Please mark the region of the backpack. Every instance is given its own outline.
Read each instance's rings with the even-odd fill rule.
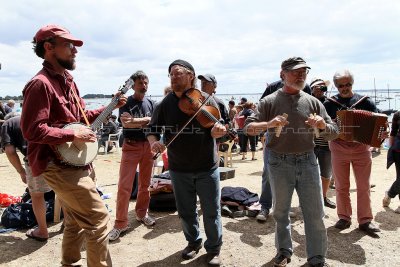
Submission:
[[[1,223],[4,227],[9,228],[30,228],[38,224],[37,223],[33,210],[31,199],[28,190],[26,190],[22,197],[23,202],[12,204],[5,209],[1,217]],[[44,194],[46,205],[46,221],[52,222],[54,217],[54,193],[55,192],[51,191]]]

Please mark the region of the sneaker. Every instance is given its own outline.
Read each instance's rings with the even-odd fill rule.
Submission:
[[[221,260],[219,254],[220,253],[215,253],[207,252],[206,259],[207,264],[210,266],[220,266],[221,264]]]
[[[291,218],[295,218],[296,216],[296,212],[292,211],[289,211],[289,217]]]
[[[136,217],[136,220],[142,223],[147,226],[151,226],[155,225],[156,222],[154,218],[150,216],[148,215],[150,214],[146,214],[145,217],[142,218]]]
[[[118,239],[122,233],[126,232],[129,228],[129,226],[127,226],[121,229],[115,228],[115,227],[110,231],[108,235],[109,239],[109,241],[114,241]]]
[[[383,207],[388,207],[391,201],[391,199],[388,194],[388,191],[385,191],[385,195],[382,201],[383,205]]]
[[[197,244],[193,245],[190,244],[183,249],[181,253],[181,257],[186,260],[192,259],[197,255],[199,251],[202,247],[202,243]]]
[[[332,201],[326,197],[324,197],[324,206],[329,208],[334,209],[336,208],[336,204]]]
[[[261,209],[261,210],[256,217],[257,221],[262,222],[268,221],[267,220],[267,218],[269,214],[269,210],[267,209]]]
[[[341,219],[333,226],[336,228],[342,230],[349,228],[351,225],[351,221],[343,220],[345,219]]]
[[[291,262],[291,261],[290,257],[288,257],[282,254],[278,255],[280,256],[277,255],[274,259],[274,264],[273,266],[279,267],[283,267],[287,266],[287,264]]]

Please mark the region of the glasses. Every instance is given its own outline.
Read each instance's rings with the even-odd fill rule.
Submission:
[[[347,87],[351,87],[353,85],[350,83],[346,83],[348,84],[342,84],[337,86],[339,89]]]
[[[70,42],[65,42],[61,45],[72,50],[75,48],[74,44]]]
[[[309,73],[309,69],[300,69],[296,70],[292,70],[288,71],[295,75],[298,76],[304,76],[308,74]]]
[[[179,73],[169,73],[168,76],[169,78],[176,77],[180,77],[184,75],[186,73],[182,72],[177,72]]]

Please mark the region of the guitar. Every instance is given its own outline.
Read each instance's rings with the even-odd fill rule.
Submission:
[[[85,166],[93,162],[97,155],[98,149],[98,141],[92,142],[73,141],[60,144],[55,146],[55,151],[61,161],[69,165],[76,166]],[[120,97],[119,96],[112,99],[111,103],[107,106],[91,125],[90,128],[92,131],[97,132],[100,128],[103,122],[112,111],[117,105],[119,101]],[[88,126],[84,124],[77,122],[64,125],[63,129],[72,129],[72,130],[84,128],[88,128]],[[133,79],[128,79],[119,91],[124,94],[131,88],[134,83]]]

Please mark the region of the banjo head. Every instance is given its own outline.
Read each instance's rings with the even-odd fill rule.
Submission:
[[[96,158],[98,149],[98,144],[97,139],[94,143],[87,142],[75,141],[71,142],[67,142],[56,146],[57,151],[62,161],[68,164],[75,166],[83,166],[87,165],[92,162]],[[67,125],[62,128],[67,129],[71,129],[88,128],[84,125],[79,123],[73,123]]]

